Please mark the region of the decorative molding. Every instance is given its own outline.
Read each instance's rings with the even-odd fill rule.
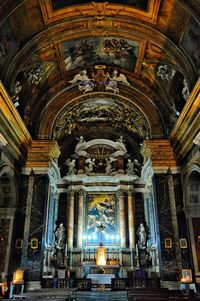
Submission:
[[[92,6],[92,10],[90,11],[86,11],[80,7],[80,8],[77,9],[78,12],[81,12],[82,16],[85,17],[95,17],[95,19],[99,20],[103,20],[108,15],[114,17],[112,16],[117,16],[120,12],[124,10],[124,7],[121,7],[117,10],[111,11],[113,12],[108,12],[108,10],[109,2],[96,3],[94,1],[89,4]]]
[[[178,162],[182,161],[188,154],[192,149],[194,145],[193,141],[197,135],[199,131],[200,117],[200,105],[199,107],[200,99],[200,79],[199,79],[192,92],[189,99],[185,105],[180,115],[176,124],[171,133],[170,137],[170,141],[173,146],[175,155]]]
[[[152,165],[153,169],[158,168],[160,169],[161,167],[165,169],[170,167],[177,167],[177,164],[174,155],[172,146],[170,144],[169,140],[165,139],[154,139],[149,140],[145,140],[141,148],[141,153],[143,156],[145,161],[145,163],[149,157],[152,161]]]
[[[61,153],[58,145],[56,141],[42,140],[33,140],[31,145],[28,150],[27,160],[24,167],[27,168],[31,169],[35,169],[42,168],[42,169],[47,168],[47,170],[50,166],[51,161],[56,160],[57,160]]]
[[[5,144],[7,140],[6,149],[15,159],[20,160],[25,160],[26,153],[28,148],[31,143],[32,139],[27,129],[18,112],[14,106],[10,98],[1,81],[0,82],[0,131],[4,139],[0,140]]]
[[[86,4],[69,6],[61,9],[53,10],[51,0],[40,0],[40,5],[43,17],[45,24],[48,24],[65,18],[69,18],[73,19],[81,16],[86,18],[90,17],[94,17],[98,20],[102,20],[106,17],[114,17],[118,15],[125,17],[141,19],[141,18],[148,22],[152,24],[156,24],[159,9],[161,0],[149,0],[149,6],[147,11],[128,5],[116,4],[112,4],[108,2],[98,3],[94,2],[94,1]]]

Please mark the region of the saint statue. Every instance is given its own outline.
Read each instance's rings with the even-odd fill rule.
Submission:
[[[65,248],[65,242],[64,244],[65,238],[65,228],[62,223],[61,223],[55,232],[55,244],[56,248],[60,250]]]
[[[142,224],[144,223],[140,223],[140,224],[137,231],[138,241],[138,248],[141,249],[146,249],[146,237],[147,237],[144,225]]]

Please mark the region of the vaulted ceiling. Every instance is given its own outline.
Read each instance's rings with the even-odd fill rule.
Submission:
[[[94,2],[65,0],[26,0],[22,1],[0,0],[0,73],[1,79],[17,109],[34,139],[56,139],[61,147],[63,157],[72,152],[75,146],[76,138],[82,135],[88,140],[96,138],[105,138],[115,140],[122,135],[125,139],[128,149],[131,149],[135,157],[139,158],[139,144],[146,138],[167,138],[184,106],[198,78],[200,71],[200,1],[162,0],[113,0],[105,2],[99,1]]]

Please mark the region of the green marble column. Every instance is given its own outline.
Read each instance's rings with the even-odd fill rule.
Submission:
[[[177,267],[180,272],[182,268],[181,258],[181,254],[179,238],[178,224],[177,220],[176,205],[174,190],[173,176],[170,170],[168,170],[168,185],[169,197],[171,213],[172,223],[173,230],[174,234],[175,252]]]

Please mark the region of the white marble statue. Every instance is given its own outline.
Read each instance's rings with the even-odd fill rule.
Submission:
[[[71,159],[67,159],[66,161],[67,167],[68,165],[68,170],[67,175],[75,175],[76,173],[76,167],[75,169],[76,160],[75,159],[69,160]]]
[[[65,242],[64,244],[65,238],[65,228],[62,223],[61,223],[55,232],[55,244],[56,248],[60,250],[65,248]]]
[[[88,75],[87,74],[87,70],[83,70],[81,71],[75,75],[73,79],[68,82],[71,84],[76,84],[77,82],[79,83],[78,86],[80,91],[84,93],[92,91],[94,88],[94,83],[93,79],[89,79]]]
[[[135,175],[134,168],[134,163],[130,160],[132,159],[128,159],[127,166],[126,170],[125,171],[127,175]]]
[[[130,86],[130,84],[127,80],[125,75],[121,73],[118,76],[118,71],[116,70],[114,70],[112,76],[109,76],[109,80],[108,83],[105,88],[105,91],[111,91],[115,93],[113,94],[119,94],[118,82],[120,82],[125,85]]]
[[[106,158],[106,162],[105,175],[110,175],[114,170],[113,166],[112,168],[112,163],[118,159],[112,158]]]
[[[92,158],[88,158],[87,160],[86,158],[85,164],[88,164],[86,165],[85,165],[85,169],[86,173],[90,173],[93,172],[94,167],[96,166],[95,163],[95,158],[91,159]]]
[[[137,230],[137,233],[136,233],[138,237],[138,248],[141,249],[146,249],[146,244],[147,236],[144,225],[142,224],[144,223],[140,223],[140,224]]]
[[[126,145],[125,147],[123,136],[119,136],[121,137],[118,139],[117,138],[116,145],[117,150],[122,151],[125,153],[127,152]]]
[[[88,154],[85,152],[85,148],[86,142],[83,136],[79,136],[81,137],[76,139],[79,140],[79,141],[76,146],[75,149],[75,154],[77,154],[79,156],[84,156]]]

